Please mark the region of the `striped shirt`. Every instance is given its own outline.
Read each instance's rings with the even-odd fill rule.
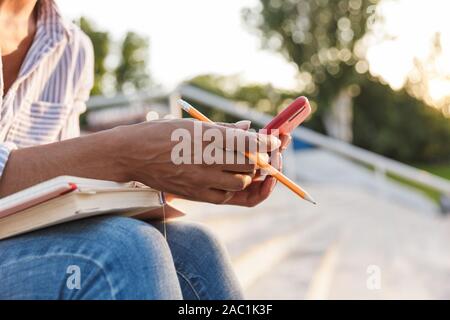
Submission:
[[[92,45],[89,39],[78,27],[62,18],[53,0],[38,0],[37,5],[37,27],[33,42],[21,66],[18,77],[6,94],[4,90],[3,72],[0,72],[0,107],[0,177],[5,167],[10,152],[15,149],[54,142],[69,138],[79,136],[79,115],[87,109],[85,103],[89,97],[89,93],[93,84],[93,52]],[[0,69],[4,68],[0,59]]]

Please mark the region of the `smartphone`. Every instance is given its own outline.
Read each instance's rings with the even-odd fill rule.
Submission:
[[[272,134],[274,130],[278,130],[277,134],[289,134],[303,122],[311,113],[311,108],[307,97],[301,96],[294,101],[279,114],[261,130],[266,134]],[[264,180],[267,174],[266,172],[262,172],[258,170],[253,180],[254,181],[260,181]],[[273,163],[270,160],[269,163]]]
[[[262,129],[266,130],[267,134],[271,134],[273,130],[278,130],[279,134],[289,134],[303,122],[311,113],[311,108],[307,97],[301,96],[294,101],[279,114]]]

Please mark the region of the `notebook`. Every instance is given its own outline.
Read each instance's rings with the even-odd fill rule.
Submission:
[[[174,218],[184,215],[184,213],[166,203],[162,193],[138,182],[120,183],[108,181],[67,176],[60,176],[15,193],[0,200],[0,239],[2,239],[46,227],[78,219],[104,214],[115,214],[150,219]]]

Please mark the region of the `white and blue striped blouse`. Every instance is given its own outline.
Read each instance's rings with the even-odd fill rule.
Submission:
[[[32,44],[22,65],[17,79],[5,94],[2,73],[0,72],[0,89],[2,93],[0,97],[0,177],[5,167],[10,151],[14,149],[49,143],[78,136],[79,132],[79,115],[86,110],[85,103],[89,97],[89,93],[93,84],[93,52],[92,45],[89,39],[78,27],[62,18],[53,0],[38,0],[38,9],[37,30]],[[0,70],[2,66],[0,58]]]

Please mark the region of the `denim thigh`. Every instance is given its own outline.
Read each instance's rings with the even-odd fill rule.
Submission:
[[[229,257],[223,245],[211,231],[203,225],[196,223],[181,221],[171,221],[166,224],[167,230],[167,239],[175,265],[182,291],[184,299],[189,300],[236,300],[243,299],[242,291],[236,277]],[[161,223],[154,224],[161,231],[163,227]]]
[[[0,241],[0,299],[181,299],[182,295],[170,249],[161,233],[153,225],[130,218],[114,216],[104,216],[75,221],[29,233]]]

